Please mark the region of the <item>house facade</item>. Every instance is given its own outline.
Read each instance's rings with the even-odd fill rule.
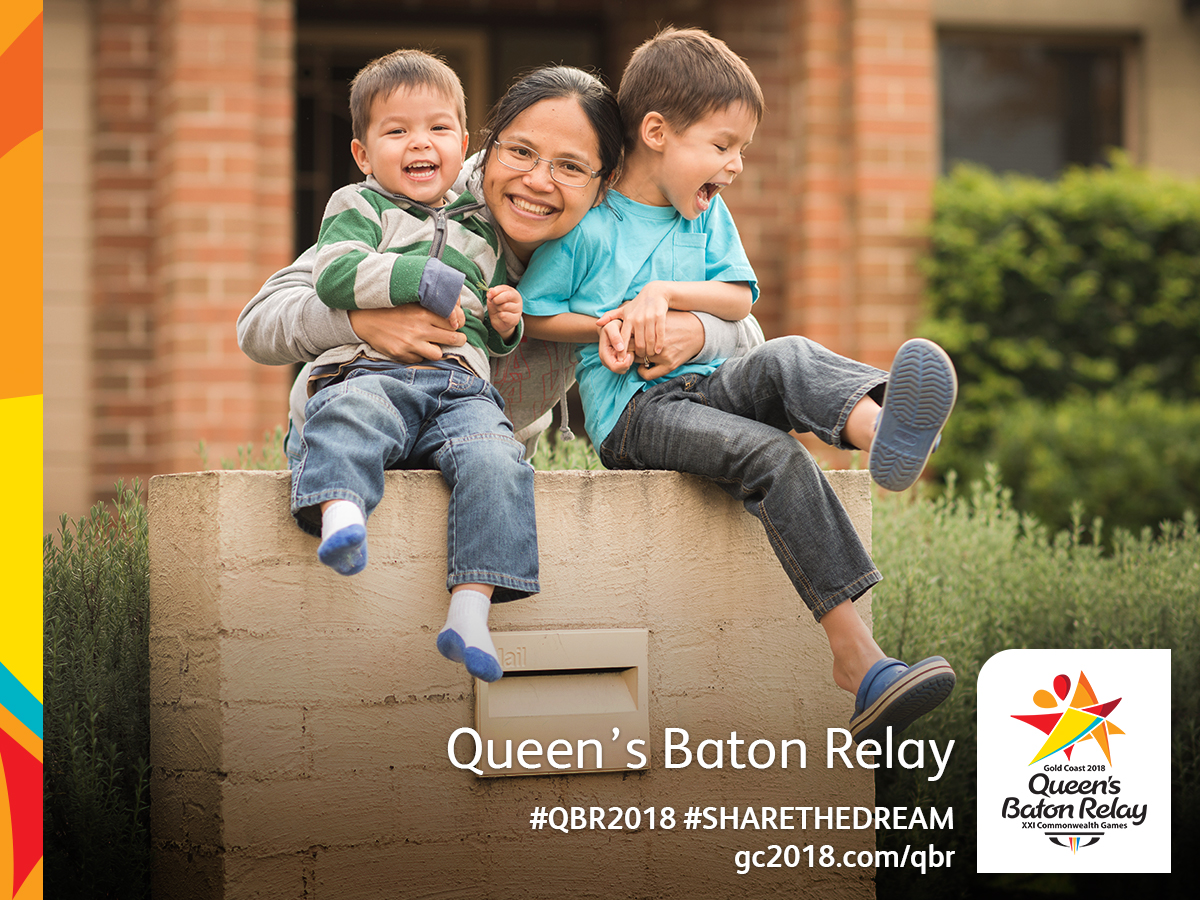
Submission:
[[[308,0],[45,0],[44,353],[46,526],[111,494],[116,479],[214,467],[285,420],[290,368],[261,367],[244,358],[236,346],[235,317],[264,279],[312,241],[326,195],[353,178],[345,83],[366,60],[402,45],[437,50],[457,69],[467,90],[472,132],[516,73],[553,61],[595,68],[615,87],[631,49],[664,24],[704,27],[745,57],[763,86],[768,108],[742,175],[726,195],[763,290],[755,312],[769,336],[801,332],[841,352],[883,366],[919,321],[922,288],[917,268],[934,180],[953,157],[1039,172],[1091,159],[1114,143],[1149,165],[1200,175],[1200,22],[1191,0]]]

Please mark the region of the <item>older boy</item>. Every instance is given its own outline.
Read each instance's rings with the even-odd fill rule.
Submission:
[[[954,672],[940,656],[910,666],[884,656],[850,603],[881,578],[821,470],[788,430],[811,431],[833,446],[871,449],[872,474],[885,488],[902,490],[916,480],[952,407],[956,388],[953,370],[943,351],[928,342],[911,342],[901,349],[890,376],[798,337],[771,340],[742,358],[712,365],[686,365],[651,383],[639,377],[637,364],[661,346],[666,309],[690,309],[737,320],[748,313],[757,293],[756,281],[720,192],[742,171],[744,153],[763,114],[762,92],[747,66],[724,43],[700,31],[667,29],[635,50],[622,79],[618,98],[626,131],[626,156],[620,177],[604,204],[592,210],[572,233],[537,250],[522,281],[527,334],[580,343],[577,373],[591,439],[609,468],[666,468],[708,476],[762,520],[771,543],[798,592],[826,632],[833,653],[835,682],[857,697],[850,729],[858,741],[881,739],[889,726],[898,731],[945,700],[954,686]]]
[[[347,309],[379,307],[415,302],[451,320],[468,338],[462,347],[445,347],[443,360],[406,366],[376,354],[367,344],[346,344],[317,358],[310,380],[300,455],[293,468],[292,511],[302,529],[322,537],[317,557],[343,575],[354,575],[367,565],[366,520],[382,497],[384,471],[393,468],[439,468],[450,488],[447,586],[451,593],[450,613],[437,641],[439,651],[487,682],[503,674],[486,625],[491,602],[525,597],[539,590],[532,471],[502,411],[503,402],[489,382],[489,355],[510,352],[520,340],[521,296],[505,282],[495,231],[478,213],[483,206],[467,193],[455,197],[450,190],[462,167],[467,141],[464,97],[459,79],[442,61],[417,50],[401,50],[366,65],[351,85],[352,153],[367,181],[338,190],[328,202],[318,241],[314,277],[318,296],[329,306]]]

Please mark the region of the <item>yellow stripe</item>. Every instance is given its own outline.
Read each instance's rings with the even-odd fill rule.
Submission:
[[[4,627],[0,629],[0,661],[39,701],[43,700],[41,571],[42,525],[42,396],[0,399],[0,470],[10,474],[6,481],[6,515],[0,517],[0,565],[4,573]]]

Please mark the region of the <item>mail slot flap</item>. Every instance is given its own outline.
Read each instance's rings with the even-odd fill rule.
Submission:
[[[645,664],[647,655],[648,633],[647,629],[582,629],[557,631],[529,631],[491,632],[503,670],[507,673],[521,670],[560,671],[579,669],[594,670],[636,667]]]
[[[587,629],[583,630],[492,633],[506,675],[492,684],[476,680],[476,733],[496,755],[487,755],[477,764],[486,776],[548,775],[648,768],[648,753],[637,753],[633,748],[649,746],[647,629]],[[531,747],[537,754],[550,749],[552,744],[559,748],[570,746],[575,750],[533,769],[516,764],[492,766],[491,759],[511,760],[510,748]]]

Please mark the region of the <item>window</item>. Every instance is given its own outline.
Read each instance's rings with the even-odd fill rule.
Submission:
[[[1109,147],[1129,147],[1125,132],[1130,115],[1125,100],[1133,42],[1127,39],[956,33],[942,32],[939,41],[943,172],[959,161],[974,161],[997,171],[1016,171],[1043,178],[1055,178],[1067,165],[1102,163]]]

